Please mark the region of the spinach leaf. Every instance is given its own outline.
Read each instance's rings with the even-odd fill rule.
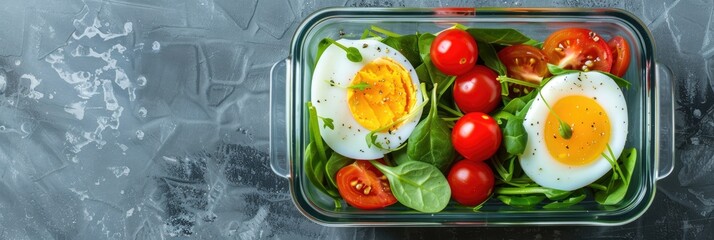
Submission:
[[[524,152],[526,147],[527,141],[527,133],[523,125],[524,120],[521,118],[515,117],[508,120],[505,127],[503,131],[503,144],[507,152],[515,155],[519,155]]]
[[[595,72],[598,72],[608,76],[609,77],[616,83],[619,87],[627,89],[631,86],[630,82],[624,79],[610,73],[609,72],[599,71],[596,70]],[[548,63],[547,67],[550,73],[555,76],[560,75],[571,73],[575,73],[582,72],[578,70],[574,70],[564,69],[552,64]],[[547,81],[543,81],[544,83]]]
[[[636,162],[637,156],[636,148],[624,149],[618,161],[619,163],[617,166],[625,176],[620,176],[613,170],[609,178],[607,189],[596,192],[595,197],[595,201],[603,205],[613,205],[618,203],[623,200],[627,192]]]
[[[451,190],[446,178],[439,169],[429,164],[417,161],[410,161],[395,167],[389,167],[376,161],[369,161],[388,178],[392,192],[399,202],[408,207],[421,212],[431,213],[438,212],[444,209],[449,202],[451,195]]]
[[[524,44],[533,46],[534,45],[540,44],[540,42],[529,37],[528,37],[519,31],[514,29],[496,29],[474,28],[470,28],[465,30],[478,41],[484,42],[492,44],[509,45]]]
[[[542,194],[546,197],[551,200],[559,200],[569,196],[572,192],[543,187],[503,187],[495,190],[495,193],[501,195],[527,195]]]
[[[428,58],[428,54],[430,54],[431,45],[434,39],[435,39],[435,35],[434,35],[430,33],[424,33],[419,36],[418,45],[418,47],[419,53],[422,59],[423,60]]]
[[[443,73],[434,66],[428,54],[423,63],[429,73],[429,78],[432,84],[439,94],[438,97],[440,98],[449,88],[452,84],[455,79],[455,76],[449,76]]]
[[[500,195],[496,197],[498,199],[505,204],[511,206],[525,208],[530,208],[535,206],[541,202],[545,199],[545,196],[541,195],[516,196]]]
[[[327,162],[325,166],[325,174],[330,183],[332,187],[337,188],[337,186],[335,178],[338,171],[342,168],[354,162],[355,160],[348,158],[337,153],[333,152],[331,156]]]
[[[478,51],[479,55],[479,59],[483,61],[485,65],[495,71],[499,76],[507,74],[507,70],[505,66],[498,57],[498,55],[495,49],[491,44],[481,41],[477,41]]]
[[[391,153],[392,159],[393,159],[395,164],[397,165],[401,165],[406,163],[407,162],[412,161],[409,157],[407,153],[407,148],[404,148],[400,149]]]
[[[305,160],[305,174],[309,181],[320,191],[326,194],[336,200],[341,197],[339,193],[335,187],[326,184],[325,179],[325,163],[319,159],[319,152],[313,143],[309,143],[306,149],[304,158]]]
[[[456,152],[451,142],[451,131],[445,121],[441,119],[438,115],[436,90],[439,88],[436,83],[432,93],[429,115],[417,125],[408,139],[407,144],[407,153],[410,159],[427,163],[432,165],[438,168],[442,171],[446,171],[456,156]]]
[[[419,36],[414,34],[410,35],[404,35],[396,37],[389,36],[383,39],[381,42],[399,51],[410,62],[412,66],[419,66],[422,62],[422,58],[420,57],[420,53],[418,44]]]
[[[560,201],[555,201],[547,204],[542,207],[545,209],[558,209],[567,208],[576,204],[580,202],[586,198],[586,196],[585,192],[581,190],[579,194],[575,196],[567,198],[567,199]]]
[[[427,66],[426,67],[427,64],[426,63],[422,63],[422,64],[415,68],[416,73],[418,78],[419,78],[420,83],[422,83],[426,84],[428,89],[430,89],[433,87]]]

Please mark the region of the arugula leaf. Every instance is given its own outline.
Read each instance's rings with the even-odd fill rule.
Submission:
[[[423,162],[428,163],[438,168],[442,171],[446,171],[456,156],[456,152],[451,141],[451,131],[445,121],[438,116],[438,103],[437,94],[438,84],[435,83],[431,99],[429,115],[417,125],[408,139],[407,144],[407,153],[410,159]]]
[[[388,178],[392,192],[397,200],[405,206],[421,212],[431,213],[438,212],[444,209],[449,202],[451,195],[451,190],[446,178],[441,171],[432,165],[423,162],[415,161],[409,161],[401,165],[394,167],[390,167],[373,160],[369,161]]]
[[[331,156],[327,162],[325,166],[325,174],[330,183],[332,187],[337,188],[336,179],[336,175],[339,170],[344,167],[354,162],[355,160],[345,157],[335,152],[333,152]]]
[[[347,88],[363,91],[371,87],[371,85],[367,83],[362,81],[362,82],[355,84],[352,85]]]
[[[405,56],[412,66],[417,66],[422,63],[422,59],[420,56],[419,46],[418,44],[419,36],[415,34],[405,35],[393,37],[394,36],[389,36],[383,39],[381,42],[399,51],[403,55]]]
[[[505,66],[498,57],[498,55],[495,49],[491,44],[481,41],[476,41],[478,47],[479,59],[483,61],[486,66],[497,72],[498,76],[507,74],[507,70]]]
[[[509,45],[524,44],[533,46],[539,44],[540,42],[529,37],[525,35],[519,31],[514,29],[496,29],[474,28],[470,28],[465,30],[478,41],[484,42],[492,44]]]

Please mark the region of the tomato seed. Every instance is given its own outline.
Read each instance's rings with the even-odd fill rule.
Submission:
[[[351,184],[349,185],[354,187],[356,184],[357,186],[358,181],[354,180],[356,181],[352,181],[349,183]]]
[[[365,196],[366,195],[370,193],[372,188],[370,187],[372,186],[367,186],[364,191]]]
[[[361,183],[357,183],[359,184],[356,184],[355,188],[358,190],[361,190],[363,186],[363,184]]]

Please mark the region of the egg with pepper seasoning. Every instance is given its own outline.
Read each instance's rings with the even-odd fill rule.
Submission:
[[[528,109],[523,125],[527,133],[527,141],[525,150],[519,158],[522,169],[533,181],[544,187],[568,191],[584,187],[600,178],[611,169],[611,163],[602,155],[611,156],[608,145],[616,161],[624,148],[628,131],[628,120],[627,107],[622,91],[612,78],[598,72],[578,72],[553,77],[541,90]],[[567,139],[560,135],[558,116],[571,127],[572,136]]]
[[[394,150],[405,142],[417,124],[422,111],[421,107],[423,100],[416,71],[407,59],[398,51],[378,41],[369,39],[361,40],[341,40],[336,41],[348,48],[356,47],[362,55],[362,62],[353,62],[348,59],[344,50],[333,44],[326,48],[320,57],[313,73],[311,88],[311,102],[317,112],[321,135],[327,145],[336,152],[346,157],[354,159],[377,159]],[[372,138],[367,135],[374,131]]]

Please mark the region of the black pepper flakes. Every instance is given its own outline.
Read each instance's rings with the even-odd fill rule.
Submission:
[[[368,46],[368,44],[364,43],[363,42],[362,48],[367,48]]]

